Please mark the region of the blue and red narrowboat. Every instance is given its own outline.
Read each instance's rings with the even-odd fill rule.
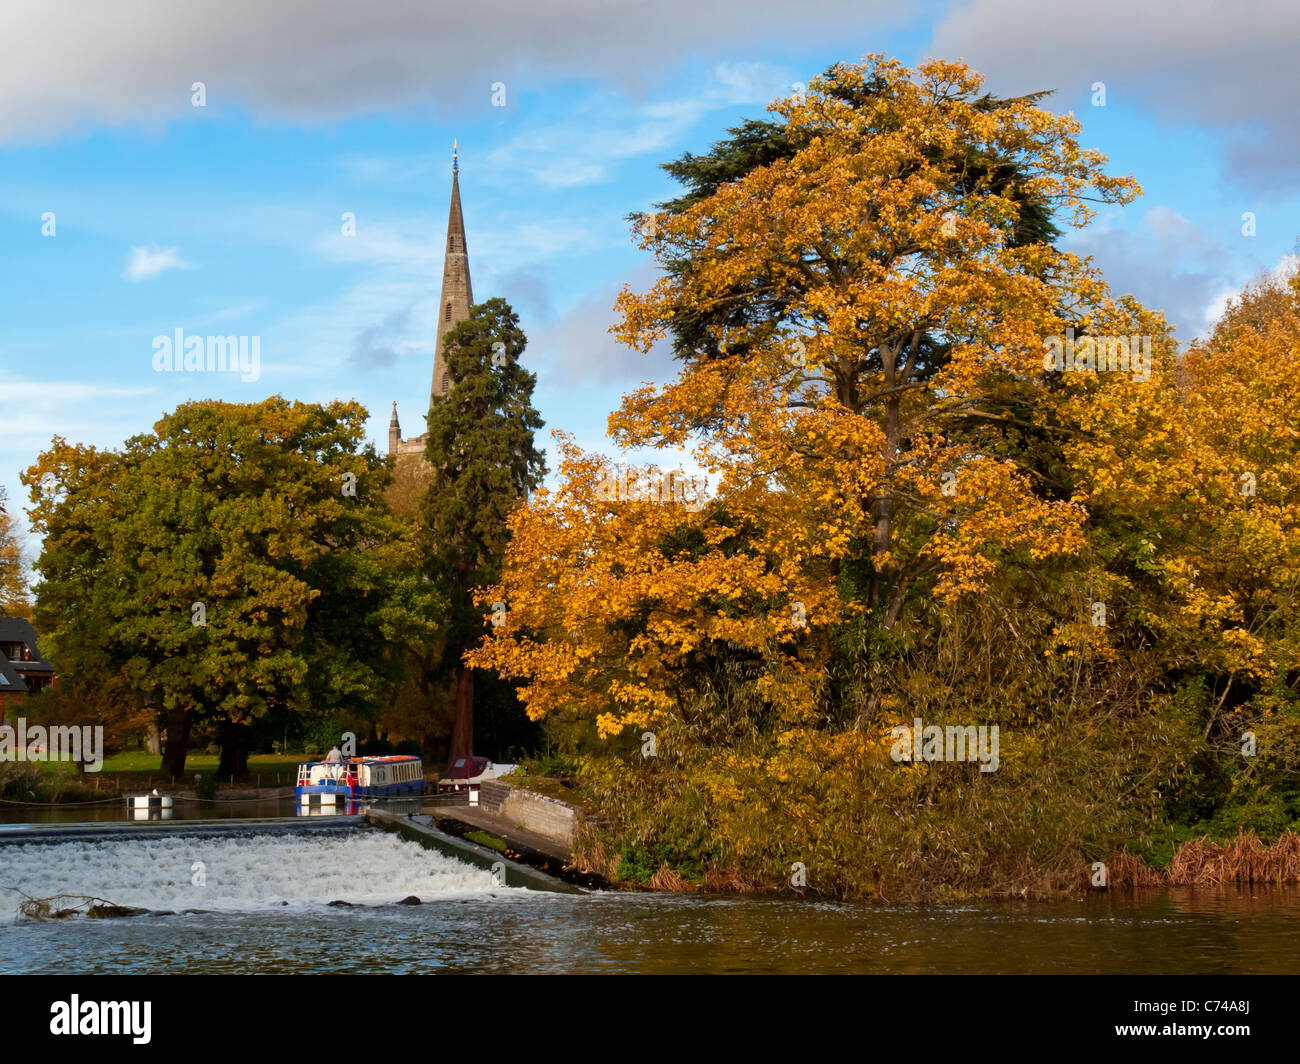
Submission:
[[[306,762],[299,765],[295,794],[300,804],[329,804],[361,797],[372,798],[423,794],[426,788],[421,758],[410,755],[352,757],[339,761]]]

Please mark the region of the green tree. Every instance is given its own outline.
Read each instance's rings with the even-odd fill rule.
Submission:
[[[201,719],[218,724],[223,740],[222,773],[246,771],[249,723],[275,710],[317,715],[338,710],[374,712],[402,671],[401,643],[430,635],[440,609],[436,595],[417,578],[413,537],[387,512],[382,500],[390,475],[387,463],[363,442],[366,411],[356,402],[293,404],[277,396],[255,405],[205,401],[185,403],[116,452],[69,445],[59,438],[24,475],[34,500],[33,526],[45,535],[36,615],[58,668],[74,678],[117,673],[166,717],[165,771],[182,775],[192,726]]]
[[[456,715],[449,750],[451,758],[472,752],[474,681],[472,669],[462,661],[463,654],[477,643],[484,630],[484,614],[473,604],[473,589],[497,582],[509,536],[508,517],[540,483],[546,472],[544,454],[537,449],[533,435],[544,423],[530,400],[537,378],[519,363],[527,341],[508,302],[497,297],[477,306],[444,340],[451,387],[446,396],[435,396],[429,414],[426,459],[434,474],[422,505],[429,579],[450,605],[440,670],[456,675]]]

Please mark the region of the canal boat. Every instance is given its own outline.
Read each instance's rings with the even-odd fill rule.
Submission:
[[[357,756],[338,761],[306,762],[299,765],[295,794],[301,804],[331,804],[357,798],[391,797],[424,794],[425,782],[421,758],[410,755],[389,755],[385,756]]]

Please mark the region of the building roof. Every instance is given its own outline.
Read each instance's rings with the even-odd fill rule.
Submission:
[[[35,651],[37,640],[37,634],[31,623],[21,618],[0,616],[0,642],[23,642],[27,644]]]
[[[23,643],[32,655],[32,660],[20,662],[5,662],[14,669],[26,673],[53,673],[53,665],[40,655],[37,632],[27,620],[14,617],[0,617],[0,643]]]
[[[26,693],[28,689],[25,681],[13,666],[4,656],[0,654],[0,694],[11,692]]]

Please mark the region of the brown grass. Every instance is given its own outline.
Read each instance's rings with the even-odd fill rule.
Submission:
[[[722,869],[711,867],[705,870],[703,877],[703,886],[706,891],[718,893],[746,893],[754,891],[755,885],[747,879],[735,868]]]
[[[1165,873],[1147,866],[1139,857],[1132,854],[1124,847],[1107,862],[1107,883],[1109,887],[1140,887],[1159,886],[1166,883]],[[1092,886],[1092,870],[1089,866],[1083,871],[1082,884],[1086,889]]]
[[[611,853],[608,847],[592,833],[580,828],[573,847],[571,866],[581,872],[597,876],[610,883],[614,882],[617,878],[618,867],[622,858],[621,853]]]
[[[686,892],[696,889],[687,880],[671,869],[665,861],[649,880],[649,885],[651,889],[659,891]]]
[[[1220,844],[1207,837],[1186,841],[1175,851],[1167,868],[1162,871],[1151,868],[1123,848],[1108,863],[1108,884],[1112,887],[1177,886],[1203,887],[1229,884],[1300,883],[1300,835],[1289,831],[1283,834],[1270,846],[1265,846],[1254,832],[1242,832],[1231,842]],[[1090,885],[1090,871],[1085,870],[1081,879],[1085,886]]]

